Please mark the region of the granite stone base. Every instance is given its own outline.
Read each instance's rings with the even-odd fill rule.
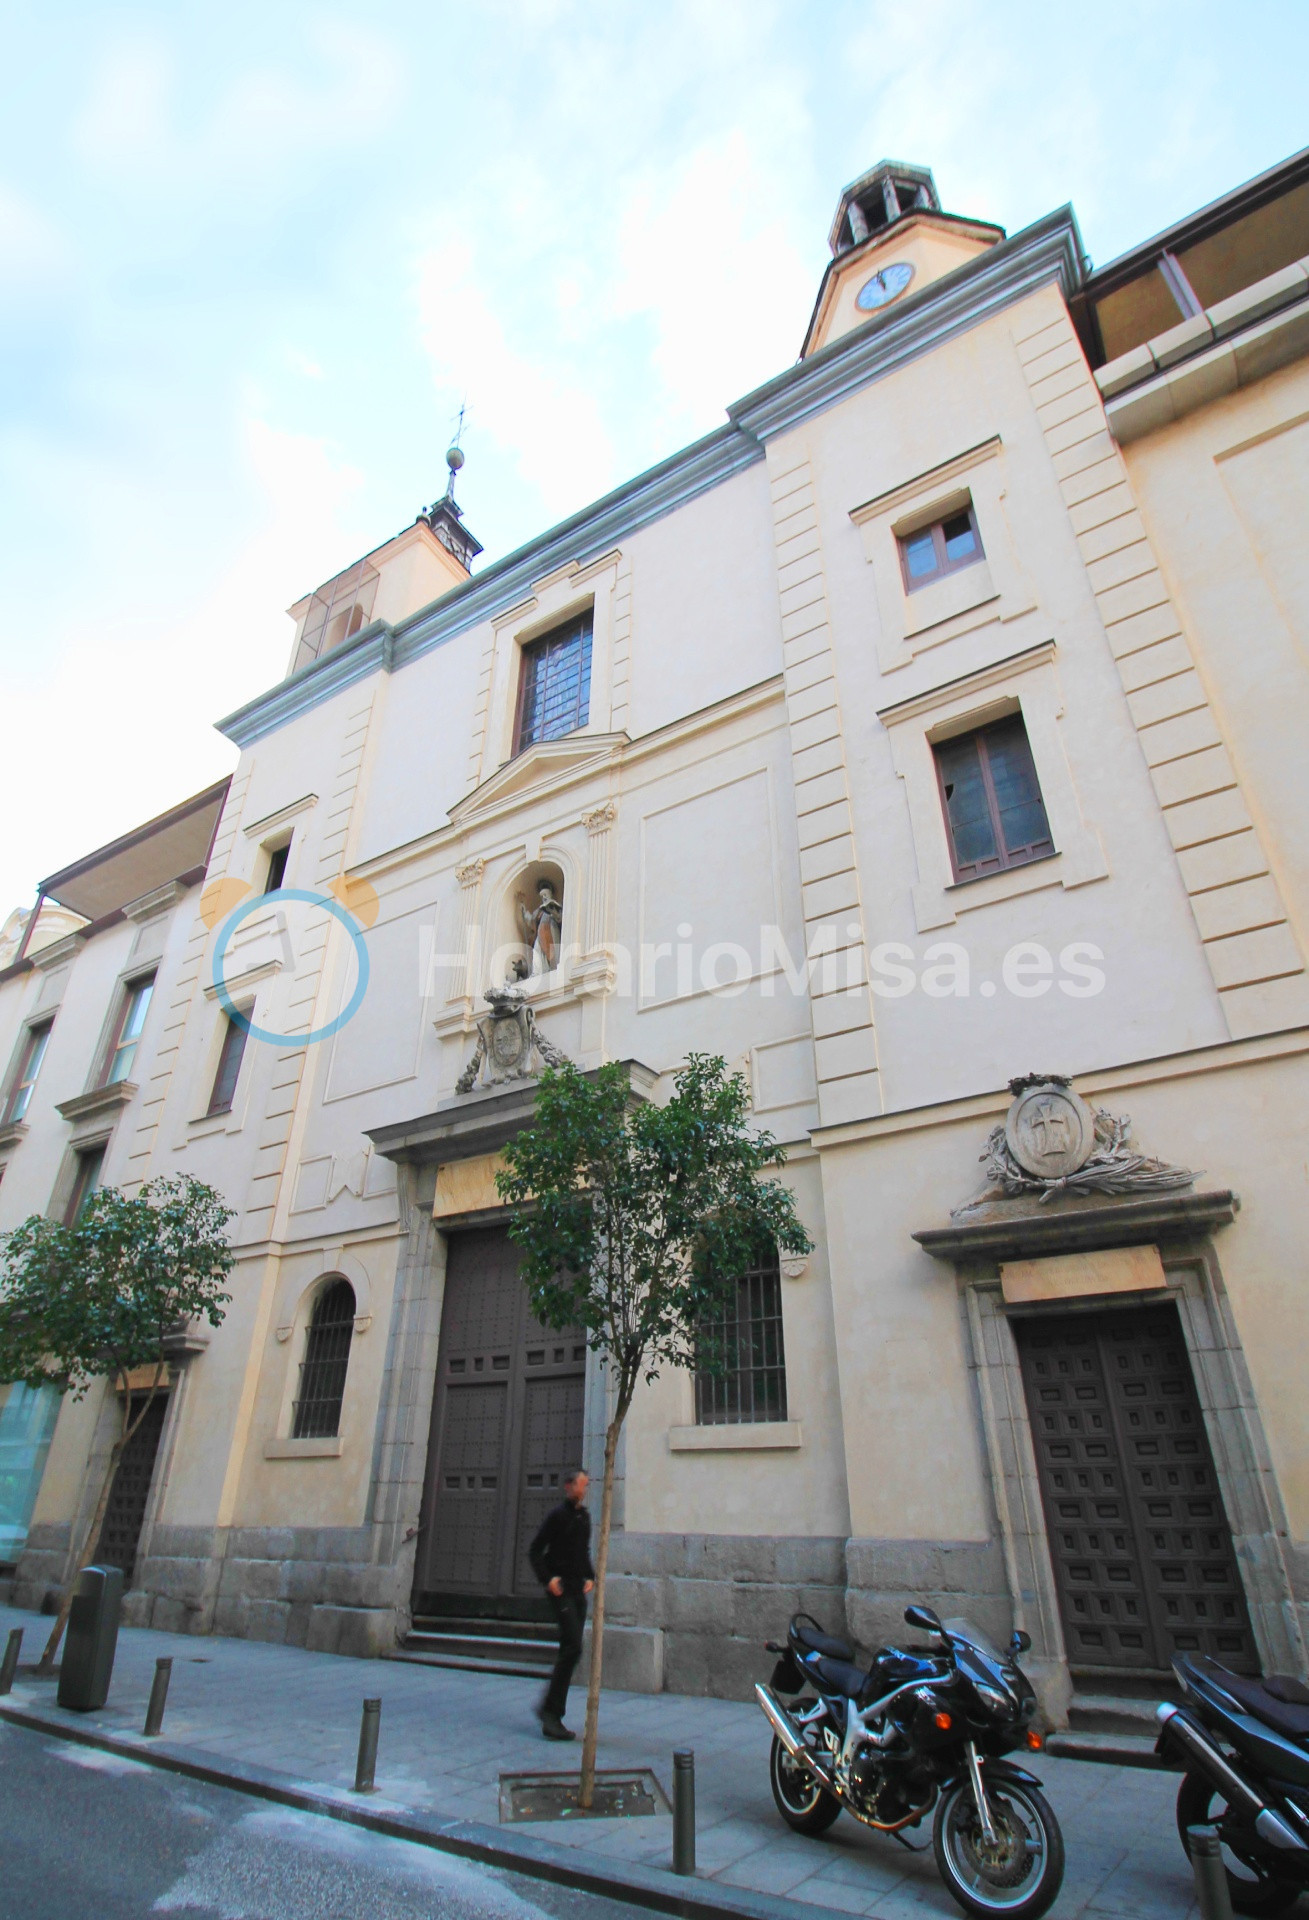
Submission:
[[[773,1665],[763,1643],[783,1638],[792,1613],[810,1612],[827,1632],[850,1637],[863,1652],[905,1638],[904,1608],[913,1601],[928,1604],[944,1617],[965,1616],[991,1636],[1006,1638],[1013,1627],[999,1543],[751,1536],[623,1534],[615,1536],[610,1549],[608,1616],[616,1627],[661,1631],[663,1684],[667,1691],[747,1700]]]
[[[22,1609],[44,1610],[48,1596],[58,1593],[69,1551],[72,1530],[68,1523],[35,1525],[30,1530],[12,1580],[11,1604]]]
[[[995,1639],[1007,1639],[1012,1622],[999,1543],[619,1532],[610,1543],[604,1679],[611,1688],[747,1699],[772,1668],[763,1643],[783,1638],[792,1613],[807,1611],[829,1632],[849,1637],[864,1651],[905,1637],[904,1608],[917,1600],[946,1617],[964,1615]],[[399,1567],[372,1562],[372,1529],[215,1529],[156,1526],[123,1607],[124,1624],[195,1634],[215,1633],[372,1658],[393,1648],[408,1625],[408,1596]],[[63,1576],[68,1528],[34,1528],[14,1582],[14,1604],[38,1607]]]

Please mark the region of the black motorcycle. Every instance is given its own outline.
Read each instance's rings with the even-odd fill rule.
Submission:
[[[1165,1762],[1185,1769],[1176,1804],[1181,1845],[1189,1852],[1189,1827],[1216,1824],[1222,1844],[1233,1908],[1247,1915],[1273,1915],[1287,1910],[1309,1886],[1309,1689],[1292,1677],[1272,1675],[1260,1680],[1237,1675],[1208,1657],[1177,1656],[1172,1665],[1186,1704],[1163,1703],[1156,1711],[1161,1728],[1156,1751]]]
[[[1041,1739],[1032,1728],[1037,1699],[1016,1658],[1032,1644],[1026,1633],[1015,1633],[1007,1656],[961,1619],[943,1623],[929,1608],[914,1605],[905,1610],[906,1623],[933,1636],[936,1645],[925,1648],[882,1648],[867,1671],[854,1664],[853,1647],[828,1635],[805,1613],[792,1618],[785,1647],[769,1642],[768,1651],[781,1655],[768,1686],[756,1685],[756,1696],[774,1731],[769,1770],[775,1804],[789,1827],[812,1836],[826,1832],[844,1808],[863,1824],[900,1839],[935,1809],[932,1840],[938,1870],[954,1898],[970,1914],[1033,1917],[1044,1913],[1058,1894],[1065,1868],[1060,1828],[1033,1775],[1001,1757],[1017,1748],[1040,1749]]]

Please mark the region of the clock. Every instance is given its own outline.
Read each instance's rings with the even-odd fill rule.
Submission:
[[[873,274],[857,294],[855,304],[860,311],[869,312],[876,310],[902,293],[909,285],[914,275],[914,266],[907,262],[896,262]]]

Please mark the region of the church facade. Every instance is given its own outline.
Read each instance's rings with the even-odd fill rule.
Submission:
[[[672,1372],[641,1392],[627,1429],[605,1674],[616,1685],[743,1694],[796,1606],[867,1644],[894,1633],[910,1597],[1002,1633],[1024,1626],[1049,1717],[1193,1646],[1242,1667],[1303,1671],[1309,1560],[1307,1201],[1299,1118],[1309,1097],[1309,851],[1302,746],[1309,705],[1309,583],[1300,536],[1309,483],[1309,159],[1300,156],[1097,272],[1065,207],[1017,234],[942,211],[929,172],[883,162],[840,196],[827,268],[798,363],[729,409],[727,425],[505,558],[481,568],[451,491],[410,528],[298,604],[289,677],[221,724],[241,752],[198,871],[168,844],[146,890],[118,859],[113,925],[61,881],[82,927],[0,969],[0,1047],[10,1047],[0,1224],[73,1202],[68,1157],[93,1121],[103,1135],[96,1177],[120,1186],[186,1171],[217,1185],[237,1213],[232,1305],[220,1330],[179,1342],[167,1400],[122,1510],[132,1620],[372,1654],[398,1646],[472,1659],[532,1617],[525,1543],[575,1457],[596,1464],[606,1388],[583,1339],[536,1326],[519,1284],[494,1181],[500,1149],[530,1119],[540,1061],[626,1062],[634,1100],[662,1099],[689,1051],[718,1052],[748,1076],[755,1117],[779,1139],[814,1252],[740,1277],[735,1370],[725,1383]],[[15,1599],[34,1605],[63,1577],[113,1411],[97,1396],[57,1409],[14,1562]],[[53,1071],[64,1007],[93,975],[109,1021]],[[152,982],[130,1070],[107,1082],[132,995]],[[112,928],[150,924],[159,922],[144,960]]]

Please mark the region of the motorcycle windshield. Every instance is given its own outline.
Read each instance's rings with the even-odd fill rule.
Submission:
[[[942,1623],[952,1640],[963,1640],[989,1660],[1002,1667],[1008,1664],[1007,1657],[998,1650],[984,1633],[963,1617],[955,1617]]]

